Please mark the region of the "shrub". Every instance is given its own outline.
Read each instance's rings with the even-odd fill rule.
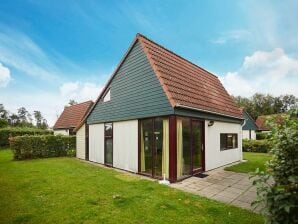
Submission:
[[[12,137],[26,135],[46,135],[53,134],[53,131],[40,129],[34,128],[30,128],[12,127],[8,127],[6,128],[0,128],[0,147],[8,147],[9,145],[9,137]]]
[[[10,146],[14,154],[14,159],[17,160],[29,159],[38,158],[56,157],[65,156],[75,156],[76,140],[76,136],[64,136],[60,135],[56,136],[52,135],[41,135],[39,136],[19,136],[10,138]]]
[[[286,117],[280,124],[273,125],[272,140],[273,141],[271,153],[272,153],[272,158],[266,165],[266,172],[256,172],[257,177],[253,184],[257,186],[257,199],[255,202],[256,205],[262,204],[266,206],[262,209],[262,213],[265,215],[267,223],[280,223],[287,224],[298,223],[298,177],[298,119],[290,119],[290,117]]]
[[[270,150],[271,146],[270,141],[268,140],[253,140],[243,139],[243,145],[242,143],[243,151],[246,152],[259,152],[266,153]]]
[[[269,139],[270,138],[270,134],[272,133],[268,132],[270,133],[262,132],[256,132],[256,139],[258,140]]]

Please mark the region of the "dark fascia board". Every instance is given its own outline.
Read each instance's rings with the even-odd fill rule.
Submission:
[[[239,118],[234,118],[221,115],[214,114],[210,113],[202,112],[194,110],[182,108],[175,107],[174,109],[175,115],[180,116],[196,117],[197,118],[210,120],[226,122],[232,123],[236,123],[241,124],[243,121],[243,119]]]

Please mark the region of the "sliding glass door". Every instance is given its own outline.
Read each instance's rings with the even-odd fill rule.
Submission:
[[[178,179],[187,176],[191,175],[202,170],[203,166],[203,146],[204,148],[203,141],[203,125],[202,121],[185,117],[177,117],[177,176]]]
[[[168,118],[152,118],[148,119],[140,120],[140,167],[140,172],[150,176],[160,178],[164,175],[168,178],[169,162],[169,125]]]

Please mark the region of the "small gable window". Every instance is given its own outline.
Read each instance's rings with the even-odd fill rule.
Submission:
[[[111,90],[109,89],[106,93],[103,99],[103,102],[107,102],[110,101],[111,95]]]

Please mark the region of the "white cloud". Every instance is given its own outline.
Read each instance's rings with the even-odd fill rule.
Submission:
[[[93,83],[87,82],[84,83],[80,82],[67,82],[60,86],[60,93],[62,96],[63,97],[67,99],[73,99],[77,101],[81,101],[90,100],[90,99],[95,100],[97,96],[98,96],[102,89],[102,87],[101,85],[97,85]]]
[[[11,77],[9,68],[5,67],[0,61],[0,87],[6,87],[9,82],[11,81]]]
[[[247,30],[243,29],[239,29],[237,30],[233,30],[222,33],[219,37],[216,38],[211,40],[212,43],[217,44],[224,44],[228,42],[234,42],[232,43],[239,42],[245,40],[249,40],[251,37],[251,32]]]
[[[4,92],[3,94],[0,94],[0,102],[4,104],[5,108],[12,112],[16,112],[19,107],[23,106],[31,113],[35,110],[39,110],[42,114],[47,120],[49,125],[53,126],[58,117],[63,110],[65,105],[67,105],[70,99],[74,99],[75,101],[80,102],[91,100],[95,101],[102,89],[102,86],[87,82],[68,82],[60,86],[59,90],[54,93],[41,91],[35,92],[18,92],[20,91],[13,92],[13,101],[11,98],[12,93],[8,92]]]
[[[252,55],[245,57],[242,66],[237,71],[229,72],[220,78],[229,93],[235,95],[250,96],[257,92],[268,93],[275,95],[286,94],[293,94],[298,96],[298,90],[297,86],[298,80],[298,60],[289,56],[281,48],[277,48],[271,51],[255,51]]]

